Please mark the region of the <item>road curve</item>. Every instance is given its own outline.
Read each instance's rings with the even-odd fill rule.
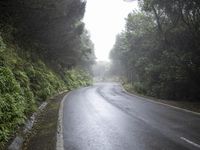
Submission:
[[[76,90],[71,92],[66,98],[64,102],[63,119],[63,131],[64,149],[67,150],[200,150],[200,116],[163,105],[157,104],[143,99],[136,96],[132,96],[125,93],[117,83],[100,83],[89,87]]]

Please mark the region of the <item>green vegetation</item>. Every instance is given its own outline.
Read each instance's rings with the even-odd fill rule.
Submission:
[[[163,0],[140,0],[140,11],[134,11],[127,16],[126,23],[126,27],[124,31],[117,36],[115,44],[110,54],[113,64],[112,69],[112,73],[125,78],[126,82],[131,84],[132,88],[137,92],[146,95],[164,99],[179,100],[185,100],[190,101],[199,100],[200,96],[200,42],[199,44],[200,38],[200,4],[198,0],[185,1],[175,0],[171,1]]]
[[[84,14],[85,8],[85,2],[78,0],[61,0],[57,1],[51,0],[43,0],[39,1],[31,0],[2,0],[0,3],[0,149],[5,142],[9,140],[10,136],[15,133],[16,129],[25,122],[26,117],[37,110],[37,106],[48,98],[57,93],[66,89],[70,90],[77,87],[90,85],[92,83],[90,75],[90,67],[93,63],[95,58],[93,47],[90,37],[81,20]]]
[[[69,70],[65,72],[65,78],[66,86],[67,86],[69,90],[80,87],[81,86],[87,86],[92,84],[92,79],[88,73],[80,69],[71,69],[73,70]]]
[[[50,69],[39,59],[35,60],[35,61],[20,57],[15,51],[14,49],[5,45],[1,38],[1,52],[0,58],[1,62],[0,69],[0,121],[1,119],[0,128],[0,145],[2,145],[4,141],[8,140],[10,134],[14,133],[18,126],[24,123],[25,119],[31,112],[36,111],[37,106],[43,101],[55,94],[66,89],[72,90],[81,86],[86,86],[92,83],[90,75],[84,71],[80,69],[76,69],[68,70],[65,73],[64,78],[61,78],[61,76]]]

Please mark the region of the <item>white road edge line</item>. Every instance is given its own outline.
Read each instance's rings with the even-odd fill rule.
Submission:
[[[141,96],[135,95],[131,93],[130,93],[124,89],[124,88],[120,83],[120,87],[121,86],[123,91],[129,95],[136,97],[141,99],[146,100],[150,102],[162,105],[170,107],[176,109],[181,110],[185,112],[191,113],[195,115],[200,115],[200,113],[192,111],[178,107],[167,104],[160,102],[155,101]]]
[[[60,104],[59,112],[58,115],[59,115],[58,118],[57,133],[56,150],[64,150],[64,146],[63,135],[63,116],[64,102],[67,97],[68,96],[70,92],[66,94],[62,100]]]
[[[180,137],[181,139],[190,144],[198,148],[200,148],[200,145],[189,140],[183,137]]]

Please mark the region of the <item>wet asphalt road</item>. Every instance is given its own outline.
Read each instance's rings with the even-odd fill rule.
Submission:
[[[93,86],[76,90],[70,93],[66,98],[64,104],[64,116],[63,120],[64,140],[64,146],[65,150],[200,150],[200,116],[163,105],[157,104],[147,100],[145,100],[136,96],[132,96],[124,92],[118,84],[114,83],[100,83]]]

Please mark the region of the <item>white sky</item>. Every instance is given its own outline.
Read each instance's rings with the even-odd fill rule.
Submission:
[[[117,34],[121,32],[124,29],[125,25],[125,19],[129,13],[133,10],[138,8],[137,1],[131,2],[125,2],[122,0],[87,0],[86,11],[83,21],[84,21],[86,25],[86,29],[90,32],[91,36],[91,40],[92,40],[95,46],[95,53],[98,61],[109,61],[109,53],[113,46],[115,42],[115,38]]]

